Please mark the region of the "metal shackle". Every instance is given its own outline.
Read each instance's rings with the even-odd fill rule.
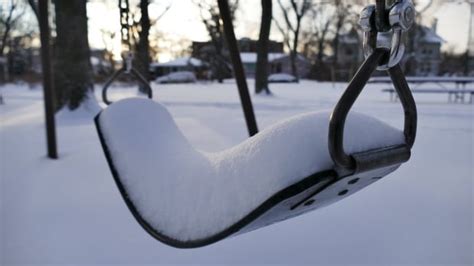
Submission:
[[[372,54],[376,48],[385,48],[390,49],[390,55],[388,60],[377,68],[379,70],[386,70],[398,64],[403,57],[405,50],[405,46],[403,42],[403,33],[410,29],[415,21],[415,9],[411,0],[399,0],[391,7],[388,15],[391,31],[383,34],[391,34],[391,41],[384,44],[377,44],[377,38],[379,33],[375,24],[376,9],[375,5],[366,6],[361,13],[359,23],[364,33],[364,39],[363,44],[364,54],[366,58]]]

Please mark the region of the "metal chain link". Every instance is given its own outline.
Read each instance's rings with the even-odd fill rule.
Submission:
[[[132,51],[131,42],[130,24],[129,19],[130,8],[129,7],[129,1],[127,0],[119,0],[120,23],[121,27],[121,39],[122,51],[130,52]]]

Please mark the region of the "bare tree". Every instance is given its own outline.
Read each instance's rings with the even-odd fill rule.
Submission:
[[[213,47],[213,51],[208,51],[204,57],[210,64],[213,75],[219,82],[223,82],[223,78],[230,76],[231,72],[231,68],[224,50],[225,45],[223,24],[221,19],[217,1],[209,0],[202,1],[194,0],[195,5],[199,8],[201,19],[208,32]],[[229,1],[230,10],[232,18],[235,19],[235,13],[238,7],[239,0]]]
[[[12,31],[14,29],[24,12],[24,9],[20,7],[20,1],[16,0],[10,0],[10,3],[6,5],[2,5],[0,8],[0,30],[1,34],[0,53],[0,57],[4,55],[6,47]]]
[[[299,44],[299,40],[301,28],[303,18],[307,15],[309,10],[312,8],[313,2],[312,0],[303,0],[299,1],[295,0],[290,0],[289,5],[285,5],[281,0],[277,0],[281,10],[283,16],[284,22],[284,26],[275,19],[276,25],[279,30],[284,37],[284,41],[290,51],[290,57],[292,73],[297,79],[299,78],[297,66],[296,61],[298,48]]]
[[[308,23],[309,27],[306,28],[303,32],[303,40],[305,53],[310,57],[316,54],[316,60],[320,63],[323,61],[324,53],[328,43],[328,36],[331,30],[331,27],[333,23],[333,18],[332,13],[334,13],[334,8],[326,3],[319,3],[314,5],[310,12],[310,23]]]
[[[140,72],[145,79],[149,80],[149,68],[151,59],[150,58],[149,39],[149,35],[151,24],[148,8],[149,4],[149,0],[140,0],[139,6],[141,15],[140,17],[138,31],[138,41],[135,47],[135,65],[136,69]],[[141,86],[140,85],[139,91],[143,93],[147,93],[147,89]]]
[[[356,28],[357,24],[357,19],[358,17],[352,5],[347,3],[342,0],[334,0],[335,7],[334,22],[334,35],[332,43],[332,49],[334,54],[333,59],[334,65],[337,61],[339,56],[339,46],[340,36],[342,31],[346,26],[350,25]]]
[[[272,18],[272,0],[261,0],[262,11],[259,38],[257,45],[257,58],[255,80],[255,93],[259,93],[264,91],[268,94],[272,94],[271,93],[268,87],[268,54],[269,38],[271,26]]]
[[[150,78],[149,71],[151,59],[150,46],[149,36],[151,27],[155,25],[166,13],[170,9],[171,5],[168,5],[160,15],[156,19],[151,19],[149,13],[148,8],[150,4],[150,0],[140,0],[139,6],[140,14],[140,19],[134,19],[134,23],[132,32],[136,33],[135,34],[135,51],[136,55],[134,64],[137,69],[147,80]],[[142,87],[139,87],[140,92],[146,93],[147,89]],[[134,17],[137,17],[137,14],[135,13]]]

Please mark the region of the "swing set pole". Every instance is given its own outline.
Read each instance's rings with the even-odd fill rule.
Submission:
[[[54,159],[58,158],[56,139],[55,119],[54,114],[55,110],[53,77],[51,59],[50,34],[48,4],[49,6],[48,0],[39,0],[38,3],[39,22],[41,46],[42,71],[43,77],[44,104],[47,146],[47,154],[49,158]]]
[[[239,50],[233,27],[232,20],[228,0],[218,0],[218,4],[220,13],[223,23],[224,29],[224,33],[227,43],[233,67],[233,69],[239,92],[241,103],[246,121],[248,132],[250,136],[252,136],[258,133],[258,129],[254,113],[252,102],[250,97],[245,74],[241,59]]]

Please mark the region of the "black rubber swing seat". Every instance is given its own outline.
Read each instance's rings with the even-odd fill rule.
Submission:
[[[371,117],[354,113],[347,115],[350,107],[358,96],[352,92],[363,89],[356,82],[352,82],[333,113],[327,112],[308,113],[288,119],[266,129],[232,148],[217,153],[207,153],[196,150],[183,135],[166,109],[159,103],[146,99],[126,99],[113,104],[99,114],[95,120],[103,149],[117,185],[128,207],[140,225],[155,238],[171,246],[185,248],[204,246],[230,236],[246,232],[317,209],[349,196],[392,172],[409,159],[416,126],[416,111],[411,113],[404,101],[405,90],[400,96],[405,109],[405,133]],[[369,76],[365,71],[373,71],[372,67],[367,68],[359,71],[358,76]],[[396,88],[406,89],[402,81]],[[392,76],[398,69],[389,71]],[[344,127],[347,134],[343,139]]]

